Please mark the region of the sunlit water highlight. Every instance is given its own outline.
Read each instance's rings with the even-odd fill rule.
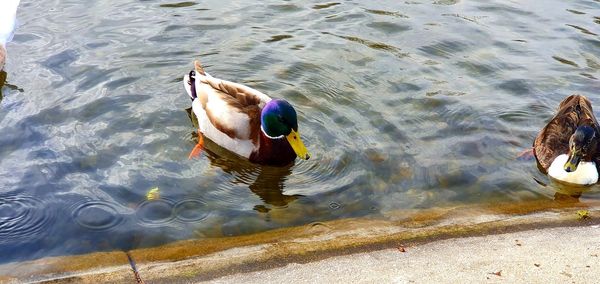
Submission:
[[[559,101],[573,92],[588,96],[600,109],[600,3],[596,1],[289,1],[80,1],[22,1],[18,15],[19,25],[13,42],[8,45],[9,55],[0,96],[0,263],[49,256],[152,246],[182,239],[236,235],[345,217],[377,216],[394,209],[429,208],[461,203],[555,199],[558,188],[536,169],[534,162],[515,159],[519,152],[530,146],[536,134],[553,113]],[[195,142],[194,129],[185,110],[190,104],[180,80],[198,57],[215,76],[249,85],[272,96],[288,99],[299,113],[300,131],[314,158],[281,168],[261,167],[238,158],[210,143],[200,159],[186,159]],[[578,201],[600,198],[598,187],[591,187]],[[159,187],[160,200],[146,200],[146,191]]]

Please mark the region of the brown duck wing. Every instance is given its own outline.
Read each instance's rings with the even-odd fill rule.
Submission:
[[[207,84],[212,88],[228,95],[227,101],[235,107],[242,108],[250,106],[259,105],[262,107],[261,103],[266,103],[271,100],[268,96],[256,90],[241,84],[215,78],[206,73],[198,61],[195,61],[195,67],[197,72],[201,74],[200,78],[201,82]]]
[[[272,99],[268,96],[256,90],[241,84],[219,79],[211,76],[205,72],[199,61],[194,61],[197,83],[196,87],[197,95],[210,123],[219,131],[234,139],[251,140],[256,144],[258,142],[260,130],[260,119],[261,111],[265,104]]]
[[[583,96],[577,95],[572,95],[561,101],[557,114],[551,120],[540,132],[536,138],[533,145],[535,157],[543,169],[547,171],[552,162],[558,155],[568,153],[568,146],[570,137],[580,125],[589,125],[593,127],[598,131],[598,125],[592,110],[591,104],[588,99]]]
[[[213,115],[210,108],[206,108],[207,115],[212,124],[232,138],[247,139],[257,142],[259,137],[260,125],[260,116],[262,107],[260,98],[238,86],[237,84],[222,80],[211,78],[204,82],[211,86],[216,92],[221,100],[225,102],[232,111],[244,114],[248,117],[248,123],[244,125],[229,125],[219,117]],[[239,127],[246,128],[248,129],[242,129]]]
[[[234,83],[222,80],[215,80],[213,78],[203,81],[212,87],[212,88],[221,92],[228,95],[227,101],[231,106],[236,107],[241,109],[245,107],[252,106],[257,106],[261,103],[261,99],[255,95],[245,90]]]

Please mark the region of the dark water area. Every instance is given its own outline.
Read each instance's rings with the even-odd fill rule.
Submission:
[[[78,0],[22,1],[18,13],[19,24],[14,39],[7,47],[9,58],[1,79],[0,114],[0,263],[52,256],[153,246],[183,239],[230,236],[347,217],[378,216],[397,209],[424,209],[457,204],[542,200],[555,201],[559,188],[539,172],[534,161],[515,158],[530,144],[564,97],[574,93],[585,95],[600,109],[600,1],[329,1],[87,1]],[[182,85],[182,76],[192,68],[192,60],[200,58],[211,75],[245,84],[269,95],[289,100],[298,112],[300,132],[313,158],[282,168],[264,167],[251,164],[211,144],[198,160],[186,158],[196,142],[195,130],[185,109],[191,105]],[[595,185],[582,194],[576,202],[600,199],[600,189]],[[147,201],[147,191],[159,187],[160,199]]]

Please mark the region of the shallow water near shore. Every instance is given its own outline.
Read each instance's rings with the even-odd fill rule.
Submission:
[[[174,2],[162,1],[22,1],[18,14],[19,24],[14,40],[7,47],[9,55],[0,101],[0,263],[58,255],[148,247],[185,239],[238,235],[346,217],[380,216],[392,210],[433,208],[455,204],[563,199],[579,193],[553,183],[536,169],[535,161],[515,159],[528,146],[564,97],[575,92],[589,97],[596,106],[600,105],[600,3],[596,1],[550,1],[526,3],[499,1],[371,1],[367,3],[299,1],[202,1]],[[313,157],[282,168],[255,166],[211,144],[199,159],[186,159],[195,142],[194,129],[185,110],[191,105],[180,80],[191,68],[193,59],[200,59],[213,76],[239,82],[293,103],[299,115],[300,132]],[[570,201],[600,200],[600,191],[596,185]],[[146,201],[147,191],[158,186],[161,199]]]

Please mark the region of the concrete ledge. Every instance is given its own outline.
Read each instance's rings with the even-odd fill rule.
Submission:
[[[418,245],[333,257],[314,262],[299,264],[294,262],[278,268],[246,273],[240,273],[210,280],[210,283],[390,283],[597,283],[600,269],[600,225],[593,226],[548,228],[494,235],[449,239]]]
[[[393,248],[400,245],[411,246],[445,239],[506,233],[541,228],[572,226],[588,226],[600,223],[600,201],[572,201],[564,202],[544,200],[540,201],[470,206],[458,206],[425,210],[404,210],[392,212],[381,218],[345,219],[275,230],[243,236],[181,241],[159,247],[129,251],[137,263],[139,272],[143,279],[155,282],[190,282],[212,279],[226,275],[280,267],[290,263],[308,263],[335,256]],[[0,266],[0,282],[30,282],[34,281],[91,283],[106,282],[132,282],[134,278],[124,252],[116,251],[74,256],[54,257],[19,263],[11,263]],[[588,217],[582,218],[576,213],[582,209],[588,210]]]

